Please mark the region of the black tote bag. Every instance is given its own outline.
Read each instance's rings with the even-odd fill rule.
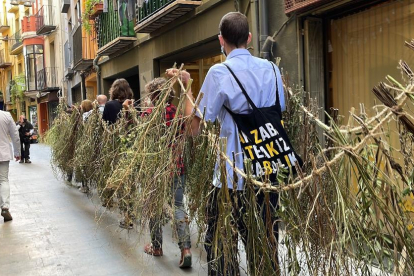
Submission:
[[[276,79],[276,101],[275,105],[264,108],[257,108],[254,103],[248,95],[241,83],[229,66],[223,63],[232,74],[251,107],[250,113],[246,114],[237,114],[231,111],[228,107],[224,106],[231,115],[238,128],[240,141],[244,154],[244,158],[251,159],[253,177],[264,180],[268,178],[273,185],[277,185],[277,175],[280,167],[290,170],[296,174],[296,166],[302,167],[303,163],[302,160],[294,150],[284,128],[283,128],[280,102],[278,92],[277,77],[275,69],[272,63],[271,63]]]

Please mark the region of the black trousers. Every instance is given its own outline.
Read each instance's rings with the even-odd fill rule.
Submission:
[[[30,142],[27,143],[23,141],[25,139],[23,138],[20,139],[21,149],[21,157],[22,161],[24,159],[30,159]]]
[[[208,269],[208,275],[215,276],[223,276],[221,275],[235,276],[240,275],[239,264],[237,258],[238,254],[237,250],[238,240],[237,232],[240,235],[242,241],[245,246],[249,268],[261,265],[253,262],[257,261],[257,256],[253,257],[255,248],[251,248],[247,244],[251,237],[249,237],[249,230],[253,225],[246,225],[246,213],[252,210],[250,201],[245,191],[235,191],[229,190],[230,198],[232,206],[232,214],[234,222],[228,222],[233,225],[233,229],[237,228],[237,231],[231,241],[226,240],[225,243],[232,243],[231,253],[224,256],[223,252],[216,254],[223,249],[222,239],[215,236],[220,234],[220,229],[217,229],[219,218],[223,216],[220,212],[220,208],[223,209],[223,206],[219,207],[219,194],[221,189],[214,187],[213,191],[210,195],[207,213],[207,229],[205,239],[205,248],[207,253]],[[262,220],[263,224],[266,229],[263,246],[266,246],[273,256],[270,256],[272,266],[275,272],[278,268],[277,260],[278,240],[278,229],[277,218],[275,212],[277,208],[278,200],[278,193],[268,193],[260,192],[255,195],[257,207],[256,211],[261,213],[255,216]],[[227,227],[220,224],[220,228]]]

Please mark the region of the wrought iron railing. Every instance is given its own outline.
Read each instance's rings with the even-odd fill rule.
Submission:
[[[150,1],[145,1],[142,3],[142,7],[138,7],[137,18],[138,16],[137,20],[138,22],[143,20],[150,16],[159,10],[166,6],[172,2],[176,1],[174,0],[148,0]]]
[[[54,11],[53,6],[43,5],[36,14],[36,30],[38,31],[45,27],[47,27],[56,26],[54,21]]]
[[[8,42],[10,52],[14,51],[16,49],[20,46],[22,46],[22,41],[21,30],[16,31],[13,35],[9,37]]]
[[[58,80],[57,73],[58,71],[56,67],[47,67],[37,72],[37,88],[40,90],[47,90],[53,88],[57,88],[58,86]]]
[[[96,32],[94,31],[94,27],[92,27],[91,33],[87,36],[80,25],[75,31],[73,35],[73,57],[74,65],[78,64],[81,60],[94,60],[96,53]]]
[[[135,37],[136,35],[135,30],[134,32],[135,19],[129,20],[128,15],[122,16],[121,21],[118,12],[114,10],[113,5],[113,1],[108,1],[108,12],[100,14],[97,19],[97,32],[98,48],[101,48],[110,42],[119,37]],[[124,10],[124,8],[121,9]]]

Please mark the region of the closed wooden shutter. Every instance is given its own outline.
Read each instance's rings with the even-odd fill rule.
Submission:
[[[367,113],[372,116],[375,97],[371,91],[373,87],[390,75],[397,79],[402,81],[401,73],[398,67],[399,60],[403,59],[410,64],[414,64],[414,52],[404,46],[404,42],[414,38],[414,0],[406,0],[402,1],[391,1],[345,17],[331,21],[330,28],[329,52],[331,66],[330,71],[331,78],[330,83],[331,105],[339,109],[340,113],[347,118],[351,107],[359,108],[359,103],[364,103],[367,108]]]

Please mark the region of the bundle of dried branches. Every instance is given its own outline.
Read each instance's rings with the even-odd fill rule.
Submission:
[[[249,275],[371,275],[373,265],[385,272],[393,272],[397,275],[413,275],[414,271],[413,209],[409,198],[413,199],[414,165],[414,126],[413,121],[414,87],[412,83],[412,71],[406,63],[400,62],[401,67],[409,82],[404,86],[391,77],[372,90],[383,105],[383,110],[368,119],[363,109],[358,116],[353,110],[348,124],[340,126],[333,118],[326,124],[317,118],[318,108],[314,101],[302,101],[309,96],[304,91],[287,87],[288,108],[284,116],[285,126],[294,146],[305,161],[302,171],[296,177],[281,171],[279,187],[252,177],[251,172],[233,168],[246,182],[245,213],[241,216],[249,234],[244,246],[250,249],[247,258]],[[165,123],[165,109],[170,89],[177,82],[183,91],[187,91],[177,75],[165,84],[150,116],[141,117],[138,110],[128,111],[118,123],[108,127],[101,119],[98,112],[94,112],[85,123],[80,122],[78,111],[70,115],[61,110],[47,137],[52,149],[52,165],[65,174],[76,170],[89,183],[91,190],[95,189],[106,207],[115,204],[127,220],[138,222],[138,230],[145,229],[150,219],[171,216],[174,193],[171,188],[172,179],[177,173],[177,156],[183,154],[186,166],[186,194],[190,219],[196,221],[201,238],[205,230],[212,180],[217,161],[224,176],[226,162],[233,165],[232,159],[222,149],[226,141],[219,137],[219,125],[205,122],[200,136],[189,138],[182,131],[183,119],[187,125],[195,114],[186,119],[183,114],[183,107],[187,94],[182,92],[178,100],[177,114],[168,128]],[[215,240],[225,246],[214,248],[217,257],[224,256],[225,269],[241,260],[233,243],[237,238],[232,195],[225,187],[219,195],[219,208],[222,215],[219,220]],[[257,216],[258,208],[255,195],[258,191],[280,193],[279,209],[267,211],[276,213],[286,227],[277,255],[274,249],[274,241],[266,234],[269,229]],[[317,131],[323,131],[328,143],[326,149],[319,145]],[[278,265],[274,266],[274,259],[279,259]]]

